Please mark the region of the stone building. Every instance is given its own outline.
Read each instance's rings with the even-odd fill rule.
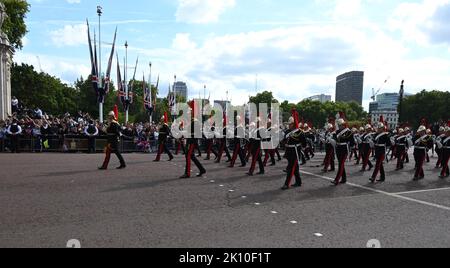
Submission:
[[[4,20],[6,16],[6,12],[4,4],[0,2],[0,119],[6,119],[11,113],[11,71],[12,59],[14,52],[13,46],[12,48],[7,37],[1,30]]]

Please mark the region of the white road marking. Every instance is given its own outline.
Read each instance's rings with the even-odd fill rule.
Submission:
[[[259,206],[262,204],[260,203],[254,203],[254,205]]]
[[[323,237],[323,234],[319,233],[318,233],[313,234],[317,237]]]
[[[271,211],[271,214],[278,214],[278,212],[276,211]]]
[[[235,190],[229,190],[229,192],[235,192]]]
[[[412,191],[400,192],[394,194],[401,195],[411,194],[422,193],[438,191],[445,191],[450,190],[450,187],[446,187],[448,188],[440,188],[432,189],[422,190]]]
[[[437,208],[445,210],[450,211],[450,207],[445,206],[424,201],[408,197],[403,196],[395,193],[391,193],[380,190],[375,189],[352,183],[347,183],[347,185],[354,187],[377,193],[396,198],[420,204]],[[310,175],[319,178],[329,181],[334,181],[334,179],[327,177],[308,172],[301,170],[304,174]]]
[[[240,198],[245,199],[247,198],[247,196],[243,196]]]
[[[290,221],[291,224],[297,224],[299,222],[295,221]]]

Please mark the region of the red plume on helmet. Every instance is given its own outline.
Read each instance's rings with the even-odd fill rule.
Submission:
[[[168,124],[169,121],[168,116],[168,112],[164,112],[164,123],[167,124]]]
[[[113,110],[115,115],[115,120],[118,121],[119,119],[119,112],[118,107],[119,106],[115,105]]]
[[[299,126],[299,116],[298,112],[294,107],[292,110],[292,116],[294,119],[295,124],[295,128],[298,128]]]

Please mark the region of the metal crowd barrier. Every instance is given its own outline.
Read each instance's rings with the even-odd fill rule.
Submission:
[[[89,137],[72,135],[65,135],[62,139],[58,136],[38,137],[25,137],[23,136],[19,137],[19,152],[31,153],[40,152],[50,152],[85,153],[89,152]],[[119,147],[123,153],[140,153],[147,152],[148,146],[141,146],[148,143],[138,143],[137,141],[128,139],[120,139]],[[95,138],[95,152],[100,153],[104,151],[107,143],[107,137],[100,136]],[[10,147],[11,142],[9,138],[0,139],[0,153],[10,152],[5,149]],[[158,144],[153,143],[153,149]]]

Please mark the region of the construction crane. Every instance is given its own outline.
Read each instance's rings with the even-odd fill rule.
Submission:
[[[41,63],[40,58],[39,56],[36,56],[40,70],[41,74],[43,71]]]
[[[374,101],[376,101],[376,97],[385,87],[388,82],[389,82],[390,78],[389,76],[384,82],[382,86],[378,89],[379,90],[375,92],[375,88],[372,89],[372,95],[371,99]]]

